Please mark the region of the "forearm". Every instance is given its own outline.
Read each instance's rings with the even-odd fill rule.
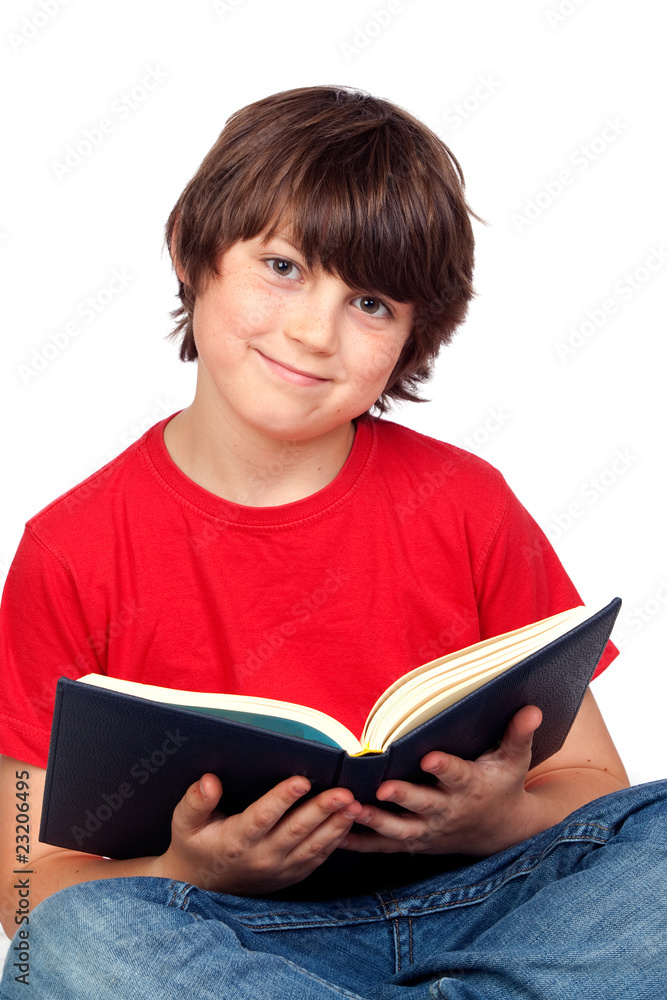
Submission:
[[[15,920],[16,902],[16,890],[13,884],[23,877],[29,878],[30,900],[31,911],[39,903],[61,889],[83,882],[99,879],[143,875],[157,875],[155,866],[158,859],[150,857],[122,860],[113,860],[66,850],[54,850],[53,853],[37,858],[31,866],[29,875],[15,874],[11,884],[5,888],[2,900],[1,922],[6,934],[11,937],[17,928]]]
[[[549,771],[529,778],[524,787],[527,794],[525,820],[529,827],[534,827],[522,839],[535,834],[559,822],[581,806],[597,798],[629,786],[629,781],[624,773],[620,775],[596,768],[580,767]]]
[[[493,830],[489,830],[484,849],[478,852],[485,855],[498,852],[530,838],[560,822],[578,808],[595,799],[628,786],[629,782],[623,778],[599,769],[582,767],[578,768],[565,768],[542,773],[526,781],[523,794],[513,806],[502,814],[497,814]]]

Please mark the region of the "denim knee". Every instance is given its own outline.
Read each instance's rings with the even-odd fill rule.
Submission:
[[[179,932],[185,922],[196,921],[177,906],[170,905],[176,884],[164,879],[147,879],[142,877],[90,881],[67,887],[55,893],[36,906],[27,924],[22,925],[23,937],[19,939],[20,929],[10,945],[2,983],[2,999],[7,1000],[24,994],[15,991],[19,986],[32,985],[40,998],[86,996],[104,998],[114,994],[112,985],[118,968],[141,943],[142,936],[149,930],[163,938],[171,931]],[[19,945],[27,955],[27,976],[22,983],[16,978],[19,971],[14,962]]]

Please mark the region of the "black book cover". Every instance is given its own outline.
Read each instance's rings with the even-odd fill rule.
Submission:
[[[622,602],[616,597],[607,607],[398,740],[383,753],[353,757],[341,749],[209,715],[87,685],[63,677],[58,681],[39,839],[52,845],[118,859],[161,854],[169,847],[171,813],[189,786],[206,772],[216,772],[222,783],[221,812],[237,813],[284,778],[294,774],[305,775],[312,783],[311,795],[333,786],[348,787],[361,802],[375,802],[375,790],[387,777],[420,782],[433,780],[419,768],[419,760],[434,748],[471,760],[498,744],[511,717],[527,703],[539,706],[544,720],[534,737],[532,767],[549,757],[562,747],[608,639]]]

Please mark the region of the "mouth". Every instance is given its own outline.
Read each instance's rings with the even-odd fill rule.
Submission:
[[[271,371],[283,380],[292,384],[304,386],[311,385],[321,385],[331,380],[311,374],[270,358],[259,350],[258,353],[265,362]]]

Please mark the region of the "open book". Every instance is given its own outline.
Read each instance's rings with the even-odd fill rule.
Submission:
[[[351,755],[385,751],[388,745],[498,676],[520,661],[591,617],[593,612],[583,605],[527,626],[478,643],[424,664],[401,676],[382,694],[369,713],[360,739],[334,718],[313,708],[283,701],[250,696],[177,690],[95,674],[84,675],[79,681],[126,694],[224,717],[242,723],[339,747]]]
[[[209,770],[218,774],[223,784],[222,810],[237,813],[288,775],[301,773],[310,779],[312,795],[328,787],[348,787],[359,801],[375,802],[375,790],[387,777],[422,782],[429,780],[418,764],[423,756],[434,748],[471,760],[498,744],[511,717],[524,705],[536,704],[544,718],[533,739],[532,767],[549,757],[562,747],[605,646],[622,602],[617,598],[599,611],[579,607],[447,655],[409,671],[388,688],[371,709],[360,739],[332,717],[303,705],[246,696],[179,691],[95,674],[58,681],[39,839],[49,844],[118,858],[158,854],[168,847],[171,813],[189,785]]]

